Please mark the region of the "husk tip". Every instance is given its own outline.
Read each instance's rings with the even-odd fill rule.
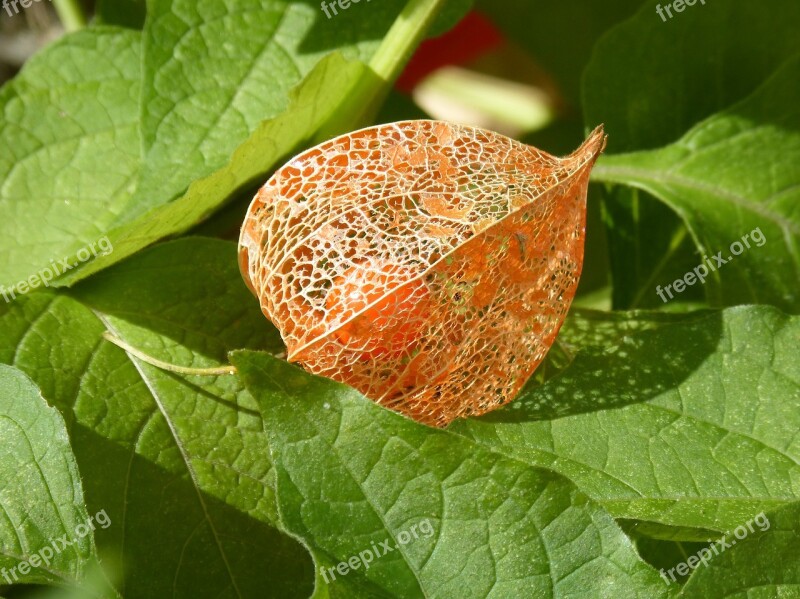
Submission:
[[[590,156],[595,159],[605,150],[608,136],[605,133],[603,124],[600,124],[592,131],[581,146],[576,152],[576,154],[581,154]]]

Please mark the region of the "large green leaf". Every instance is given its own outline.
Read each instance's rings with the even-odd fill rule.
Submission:
[[[656,3],[645,2],[635,17],[613,29],[597,44],[583,80],[583,108],[587,128],[603,122],[609,134],[609,152],[626,152],[655,148],[673,142],[699,122],[745,98],[764,82],[782,63],[797,51],[796,33],[800,25],[800,5],[793,0],[776,0],[767,11],[748,0],[734,0],[697,4],[665,22],[656,14]],[[618,190],[604,202],[612,228],[609,235],[615,308],[655,307],[663,304],[655,294],[655,285],[674,280],[686,272],[686,266],[698,261],[697,249],[680,218],[644,191]],[[725,246],[743,235],[729,222]],[[684,292],[681,299],[696,299],[698,287]],[[724,170],[724,161],[708,176],[714,178],[718,169]]]
[[[636,16],[615,27],[597,43],[583,79],[583,106],[586,124],[603,123],[609,135],[608,152],[624,152],[655,148],[672,142],[697,123],[751,94],[772,73],[797,52],[796,34],[800,26],[800,4],[792,0],[774,0],[765,14],[763,6],[746,0],[696,4],[665,23],[657,16],[655,3],[645,2]]]
[[[496,484],[491,475],[507,475],[506,467],[542,476],[542,467],[564,475],[616,517],[628,522],[644,537],[704,542],[749,520],[760,511],[796,502],[800,495],[800,456],[794,436],[800,425],[800,370],[795,358],[800,332],[800,320],[764,306],[682,315],[577,313],[570,317],[559,340],[571,351],[578,350],[572,365],[540,387],[530,386],[510,406],[482,418],[453,423],[447,433],[424,428],[367,403],[356,392],[259,354],[239,353],[232,356],[247,384],[261,404],[277,468],[279,508],[286,527],[310,547],[319,567],[330,568],[385,538],[393,538],[427,516],[437,525],[436,548],[411,546],[389,564],[351,572],[344,581],[366,592],[397,596],[452,596],[478,584],[471,580],[460,587],[436,559],[442,557],[452,570],[485,571],[474,561],[461,564],[462,551],[474,560],[483,546],[474,539],[491,539],[493,516],[503,523],[501,513],[479,511],[488,501],[509,502],[527,478],[512,475],[513,483]],[[468,513],[456,527],[447,527],[447,519],[462,509]],[[491,586],[474,591],[477,596],[500,591]],[[472,538],[471,546],[459,536],[457,530]],[[629,580],[628,590],[639,588]]]
[[[692,315],[664,317],[620,336],[620,322],[598,330],[600,316],[578,327],[595,332],[571,334],[577,339],[589,340],[568,368],[542,386],[528,388],[510,406],[481,418],[456,422],[449,429],[530,465],[549,468],[566,476],[618,518],[647,521],[667,538],[706,540],[708,531],[728,531],[762,509],[779,506],[800,499],[800,449],[795,438],[800,425],[800,367],[796,359],[800,328],[800,317],[789,317],[770,307],[744,307]],[[565,327],[577,326],[569,319]],[[617,337],[617,345],[606,343]]]
[[[140,33],[110,28],[96,28],[65,37],[29,61],[19,76],[0,90],[0,213],[0,286],[10,288],[52,266],[49,262],[71,257],[81,248],[98,240],[117,218],[132,213],[131,198],[139,165],[138,103],[140,84]],[[58,263],[51,279],[64,268]]]
[[[431,429],[380,408],[347,387],[312,375],[264,354],[245,352],[233,354],[234,362],[262,408],[278,475],[278,502],[284,525],[310,547],[333,590],[345,584],[370,597],[562,597],[578,595],[591,587],[598,597],[666,597],[665,586],[654,571],[638,558],[631,543],[609,516],[562,477],[530,466],[525,460],[510,458],[452,433]],[[359,564],[346,574],[340,562]]]
[[[208,216],[239,188],[262,177],[292,148],[299,144],[326,121],[351,88],[364,74],[364,66],[359,62],[348,62],[335,53],[321,62],[293,93],[291,107],[278,117],[264,122],[234,153],[228,164],[208,177],[195,181],[180,199],[152,210],[134,222],[114,229],[108,236],[114,248],[112,253],[100,256],[83,266],[70,271],[60,280],[60,284],[69,284],[84,278],[113,264],[168,235],[183,232]]]
[[[154,205],[180,196],[192,181],[209,175],[226,164],[232,152],[253,133],[264,120],[274,118],[288,109],[290,90],[301,82],[324,56],[336,49],[347,59],[368,63],[408,0],[387,0],[373,4],[355,4],[327,18],[318,3],[278,0],[242,0],[224,3],[217,0],[154,0],[150,3],[144,39],[144,77],[142,103],[142,135],[146,158],[137,195],[140,200]],[[334,107],[341,102],[341,98],[322,87],[325,103]],[[429,0],[418,4],[444,5],[444,0]]]
[[[93,532],[95,515],[87,512],[76,461],[71,449],[64,421],[58,411],[48,405],[33,382],[19,370],[0,364],[0,498],[0,587],[10,584],[46,583],[73,586],[81,585],[88,567],[96,557]],[[101,514],[100,525],[112,525]]]
[[[108,546],[112,557],[126,568],[123,596],[147,598],[169,596],[260,596],[267,587],[281,597],[309,596],[312,581],[311,562],[302,547],[278,532],[269,449],[257,405],[235,376],[186,376],[156,369],[101,338],[106,330],[165,362],[202,368],[226,361],[226,351],[245,347],[275,351],[282,347],[274,329],[266,322],[239,276],[234,243],[188,239],[157,246],[77,287],[70,293],[40,293],[29,295],[8,306],[0,303],[0,361],[17,366],[37,382],[45,398],[63,413],[81,472],[90,511],[105,508],[115,525],[98,532],[98,543]]]
[[[718,305],[758,302],[771,303],[791,311],[800,309],[800,173],[796,165],[800,160],[800,59],[799,55],[787,63],[754,94],[735,106],[700,123],[677,142],[662,149],[606,157],[593,174],[596,180],[634,185],[661,199],[679,214],[686,223],[701,251],[695,263],[700,264],[703,256],[720,255],[710,263],[717,268],[719,258],[728,262],[714,271],[707,267],[706,287],[711,303]],[[664,287],[673,281],[661,280],[655,282]]]

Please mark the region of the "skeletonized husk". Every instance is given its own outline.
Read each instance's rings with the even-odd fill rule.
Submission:
[[[240,266],[246,282],[258,297],[264,314],[277,326],[287,346],[289,358],[310,371],[350,385],[378,403],[428,424],[443,426],[458,417],[485,413],[511,400],[541,362],[555,338],[574,296],[583,263],[586,198],[590,170],[606,144],[602,128],[597,128],[574,154],[560,159],[490,131],[435,121],[407,121],[369,128],[335,138],[298,155],[274,174],[253,199],[240,236]]]

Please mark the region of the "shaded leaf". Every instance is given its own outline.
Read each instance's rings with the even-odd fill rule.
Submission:
[[[699,265],[708,256],[706,289],[711,303],[717,305],[759,302],[773,304],[790,311],[800,310],[800,215],[796,208],[800,199],[800,172],[796,167],[800,157],[800,61],[800,55],[785,65],[748,99],[696,126],[677,142],[662,149],[608,157],[595,171],[596,180],[634,185],[661,199],[681,216],[691,232],[700,251],[695,262]],[[660,280],[661,287],[670,284],[670,280]]]
[[[643,190],[629,187],[593,185],[589,187],[597,190],[597,197],[601,200],[603,219],[610,241],[608,251],[613,281],[612,304],[614,309],[652,309],[664,307],[665,303],[656,292],[656,287],[683,277],[697,265],[699,258],[694,240],[682,220],[668,207]],[[698,285],[687,287],[674,301],[664,296],[673,305],[678,303],[705,302],[705,289]]]
[[[300,545],[278,532],[273,473],[258,406],[235,377],[180,376],[151,367],[102,339],[105,330],[167,362],[184,366],[205,367],[226,362],[226,351],[244,347],[273,350],[283,346],[252,302],[237,270],[235,244],[218,241],[187,239],[155,247],[75,288],[69,293],[31,294],[8,306],[0,303],[0,361],[15,365],[37,381],[45,397],[64,414],[74,453],[81,468],[89,511],[106,509],[115,526],[97,532],[98,540],[125,569],[126,577],[120,591],[125,597],[202,596],[260,596],[266,586],[282,597],[304,597],[311,593],[312,576],[310,558]]]
[[[800,6],[792,0],[775,0],[768,11],[746,0],[734,0],[723,2],[698,4],[664,23],[656,12],[656,3],[645,2],[636,16],[613,29],[597,43],[582,83],[585,123],[604,123],[610,136],[609,152],[628,152],[659,147],[673,142],[701,121],[743,99],[764,83],[764,79],[797,51],[796,33],[800,25]],[[655,294],[655,285],[672,282],[698,263],[697,238],[688,233],[685,222],[645,191],[618,190],[604,202],[613,225],[609,233],[615,309],[654,307],[664,305]],[[725,246],[743,235],[736,222],[720,219],[728,228],[724,241]],[[711,166],[710,179],[726,175],[727,159]],[[681,299],[694,300],[703,296],[695,286],[682,294]],[[727,290],[736,294],[734,281]],[[718,303],[718,295],[713,291],[712,299]],[[738,301],[727,301],[722,305],[731,305]]]
[[[765,18],[764,7],[745,0],[730,0],[725,2],[698,4],[665,23],[658,17],[654,3],[645,2],[634,17],[615,27],[598,41],[583,79],[583,103],[585,122],[603,123],[609,135],[609,153],[628,152],[655,148],[671,143],[699,122],[745,98],[763,84],[766,77],[797,53],[796,33],[800,25],[800,4],[791,0],[777,0],[769,6],[772,18]]]
[[[146,13],[146,0],[98,0],[96,8],[96,18],[99,22],[111,25],[115,25],[139,29],[143,29]]]
[[[80,585],[88,567],[97,558],[92,530],[83,528],[89,520],[77,465],[69,443],[64,421],[58,411],[48,405],[33,382],[19,370],[0,363],[0,496],[0,585],[43,583],[66,585]]]
[[[709,543],[678,541],[668,541],[641,536],[632,536],[638,554],[646,561],[665,574],[666,578],[665,582],[683,584],[688,578],[690,571],[684,576],[674,570],[677,564],[684,562],[692,555],[696,554],[701,550],[708,547]],[[669,569],[673,569],[671,574],[675,576],[675,581],[671,580]],[[674,586],[671,590],[675,590]]]

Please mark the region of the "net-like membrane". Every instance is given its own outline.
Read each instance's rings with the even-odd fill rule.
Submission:
[[[380,404],[428,424],[442,426],[459,417],[485,413],[511,400],[543,359],[564,320],[578,284],[583,258],[586,195],[590,170],[606,141],[599,127],[573,155],[560,159],[488,130],[436,121],[408,121],[373,127],[338,137],[300,154],[275,173],[253,199],[240,236],[240,264],[244,278],[259,299],[264,314],[277,326],[288,348],[288,358],[312,372],[348,384]]]

